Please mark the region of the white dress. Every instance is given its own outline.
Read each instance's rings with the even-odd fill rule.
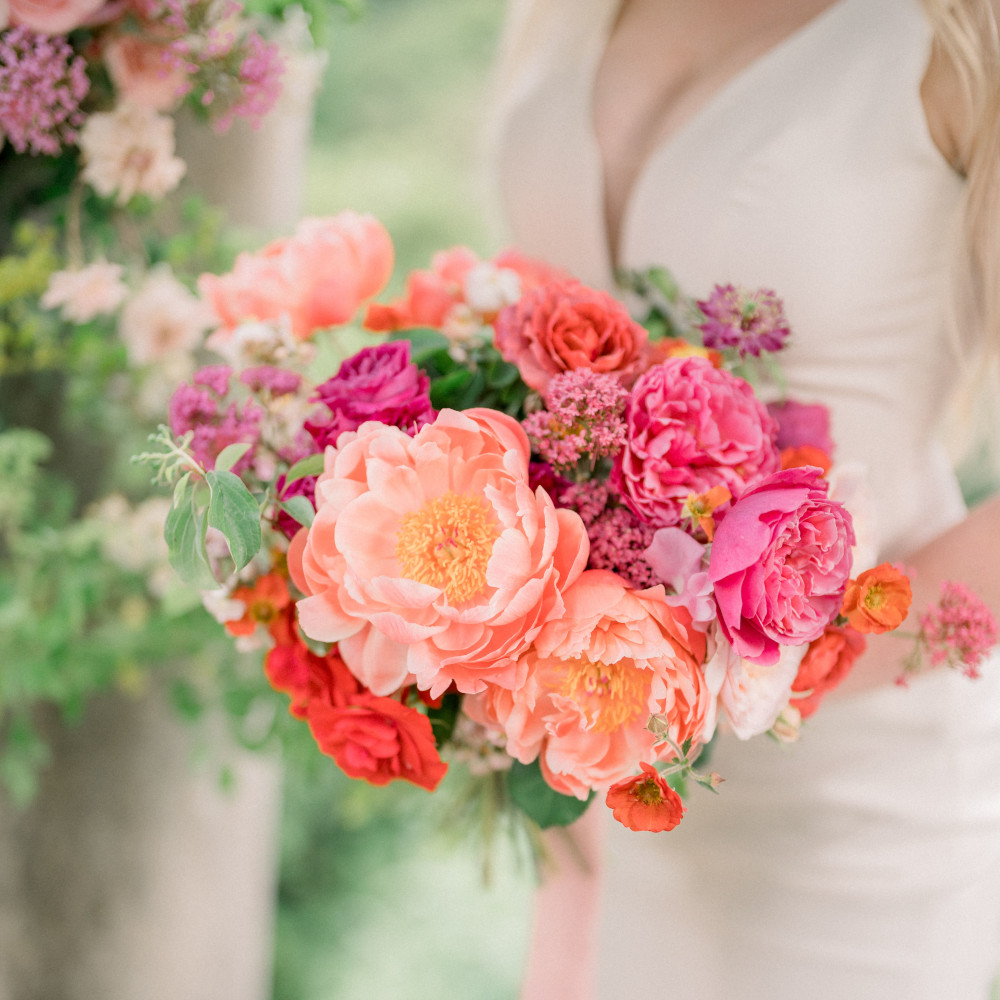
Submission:
[[[711,766],[727,779],[719,795],[696,794],[682,824],[668,835],[633,834],[614,824],[608,834],[598,955],[600,998],[677,997],[686,1000],[987,1000],[1000,949],[1000,664],[993,661],[977,684],[948,672],[825,704],[795,746],[720,738]],[[719,281],[773,288],[784,298],[794,338],[782,361],[791,398],[830,406],[838,461],[862,463],[872,492],[881,558],[900,559],[963,517],[964,508],[950,464],[934,435],[957,374],[945,333],[946,259],[963,187],[929,137],[918,89],[930,55],[930,33],[917,0],[840,0],[742,72],[647,160],[626,205],[618,257],[626,267],[666,265],[689,293],[702,297]],[[552,0],[514,11],[511,55],[505,69],[497,155],[504,206],[516,247],[562,266],[592,285],[613,287],[603,210],[601,165],[590,113],[594,78],[619,0]]]

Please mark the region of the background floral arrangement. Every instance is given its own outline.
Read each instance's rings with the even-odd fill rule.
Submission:
[[[314,87],[322,67],[301,8],[278,4],[254,14],[235,2],[172,0],[17,0],[0,5],[0,649],[4,739],[0,775],[17,799],[29,797],[46,750],[36,726],[35,706],[50,703],[69,716],[80,712],[91,694],[106,688],[142,691],[158,671],[174,678],[175,701],[197,712],[199,689],[246,702],[248,688],[226,646],[215,646],[188,594],[173,582],[159,530],[168,505],[150,494],[147,477],[129,464],[177,381],[194,369],[194,355],[213,319],[193,290],[198,272],[226,267],[236,248],[220,211],[177,191],[187,168],[174,145],[175,121],[180,114],[204,119],[222,133],[239,117],[255,124],[270,111],[284,86]]]
[[[266,649],[263,669],[320,746],[347,774],[379,785],[400,778],[434,791],[449,768],[442,754],[466,764],[495,808],[512,804],[541,827],[572,821],[601,788],[617,819],[636,830],[671,830],[684,811],[675,786],[693,780],[715,789],[721,777],[693,770],[699,753],[722,721],[741,739],[765,734],[789,741],[864,649],[864,634],[898,627],[911,602],[906,573],[886,564],[851,576],[869,555],[846,507],[857,499],[857,479],[834,467],[826,410],[789,400],[765,407],[747,380],[791,334],[776,295],[720,285],[705,302],[687,302],[663,271],[631,277],[648,313],[642,326],[615,299],[509,250],[486,262],[462,247],[437,255],[430,270],[412,273],[402,299],[366,307],[364,326],[391,339],[355,353],[330,374],[321,349],[388,281],[394,256],[388,234],[373,218],[344,213],[333,219],[306,219],[292,236],[238,257],[230,273],[202,276],[199,289],[216,317],[207,345],[227,362],[202,368],[175,391],[156,448],[143,456],[175,490],[166,532],[172,562],[240,645]],[[956,628],[943,643],[969,674],[996,637],[995,623],[965,591],[947,618]],[[917,649],[932,648],[937,619],[927,618]]]

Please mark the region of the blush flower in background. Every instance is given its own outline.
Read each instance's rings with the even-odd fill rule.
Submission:
[[[606,293],[594,290],[570,279],[545,285],[525,294],[518,303],[501,311],[495,322],[496,345],[504,359],[516,365],[524,382],[530,387],[544,394],[551,379],[562,372],[583,369],[616,376],[628,387],[644,367],[648,335],[645,329],[634,321],[622,305]]]
[[[774,444],[775,424],[747,382],[699,357],[673,358],[649,369],[634,386],[626,412],[627,440],[615,463],[611,479],[628,506],[642,519],[658,528],[680,524],[689,494],[705,494],[714,487],[723,486],[738,498],[748,481],[773,473],[779,468],[779,456]]]
[[[47,35],[58,35],[65,34],[82,25],[97,12],[106,0],[8,0],[10,22]]]
[[[641,773],[615,783],[609,788],[605,800],[615,819],[633,831],[662,832],[674,829],[682,819],[685,810],[681,798],[651,764],[640,762]]]
[[[716,529],[708,569],[715,591],[721,630],[740,656],[764,666],[777,662],[783,644],[795,646],[817,639],[839,612],[850,572],[854,535],[850,515],[840,503],[829,498],[827,485],[815,469],[803,468],[777,472],[754,484],[734,502]]]
[[[114,313],[128,296],[128,289],[122,279],[124,270],[122,266],[101,259],[82,268],[55,272],[50,276],[48,285],[40,300],[42,307],[48,309],[59,308],[62,317],[69,322],[85,323],[99,316]]]
[[[751,291],[728,284],[716,285],[708,299],[696,303],[706,318],[699,324],[705,347],[711,349],[733,348],[743,357],[748,355],[757,357],[764,351],[775,351],[781,348],[790,333],[782,302],[773,291],[762,289]]]

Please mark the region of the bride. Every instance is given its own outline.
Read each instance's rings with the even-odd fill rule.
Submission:
[[[716,281],[773,288],[784,298],[794,337],[782,359],[790,397],[830,407],[839,463],[854,463],[866,475],[880,558],[903,562],[913,577],[915,610],[932,605],[945,579],[965,581],[1000,613],[1000,501],[967,512],[938,433],[970,371],[986,371],[1000,353],[1000,57],[991,0],[593,0],[513,0],[500,66],[499,178],[512,238],[521,250],[560,265],[591,285],[612,286],[616,269],[667,265],[688,293],[704,298]],[[916,679],[906,690],[892,684],[908,647],[902,638],[875,638],[846,685],[805,728],[797,747],[720,737],[710,765],[727,779],[719,795],[697,802],[677,831],[656,836],[609,828],[602,809],[593,809],[572,833],[577,843],[539,891],[524,1000],[676,996],[691,1000],[834,1000],[986,1000],[1000,957],[1000,663],[995,656],[977,684],[943,671]]]

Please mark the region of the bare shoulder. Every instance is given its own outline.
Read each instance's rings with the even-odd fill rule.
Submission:
[[[939,40],[935,39],[926,73],[921,86],[921,96],[931,137],[944,157],[957,171],[964,173],[967,160],[967,152],[974,138],[973,131],[974,126],[972,112],[959,70]],[[1000,22],[1000,0],[979,0],[988,9],[992,11],[995,24]]]

